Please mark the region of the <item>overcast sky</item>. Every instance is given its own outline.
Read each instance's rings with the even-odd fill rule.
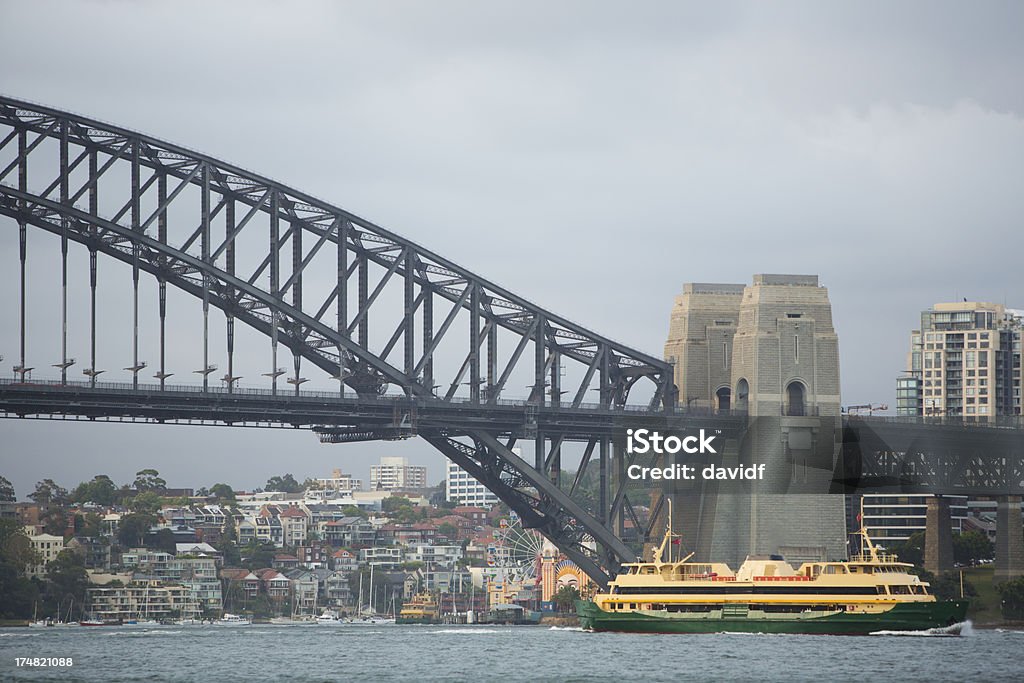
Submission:
[[[894,386],[921,310],[940,300],[989,300],[1024,308],[1021,274],[1024,142],[1024,5],[1016,2],[684,3],[516,2],[239,3],[35,2],[0,3],[0,92],[140,130],[275,178],[366,217],[594,330],[660,357],[672,302],[685,281],[748,283],[753,273],[813,273],[828,287],[841,347],[843,403],[894,402]],[[396,453],[428,465],[432,482],[443,477],[443,459],[421,443],[321,446],[309,432],[0,421],[0,470],[24,497],[45,476],[70,487],[100,471],[127,482],[138,468],[157,467],[172,486],[204,486],[219,480],[250,488],[288,470],[301,480],[340,467],[365,477],[379,454]],[[9,375],[16,348],[17,290],[0,300],[2,374]],[[0,218],[0,271],[8,284],[17,268],[16,223]],[[51,313],[35,330],[58,334],[60,320]],[[84,335],[70,355],[87,356]]]

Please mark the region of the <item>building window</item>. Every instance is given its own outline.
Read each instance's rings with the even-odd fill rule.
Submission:
[[[799,364],[799,336],[794,334],[794,362]]]

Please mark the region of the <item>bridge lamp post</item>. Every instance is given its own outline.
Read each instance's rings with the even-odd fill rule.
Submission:
[[[285,374],[285,369],[280,367],[268,373],[263,373],[262,376],[266,376],[272,378],[272,394],[276,396],[277,390],[277,378],[280,376]]]
[[[173,375],[175,373],[168,373],[161,370],[154,374],[154,378],[158,379],[160,383],[160,389],[164,391],[165,384],[165,380]]]
[[[298,396],[299,395],[300,385],[304,383],[310,381],[306,378],[302,377],[296,377],[292,378],[288,378],[286,381],[290,384],[293,384],[295,388],[295,395]]]
[[[16,375],[20,375],[20,380],[23,384],[26,379],[26,375],[29,375],[34,368],[32,367],[26,367],[23,365],[17,365],[13,367],[13,371]]]
[[[90,378],[90,386],[94,388],[96,384],[96,380],[99,375],[106,371],[104,370],[97,370],[94,368],[86,368],[82,370],[82,374]]]
[[[239,376],[233,376],[229,374],[224,374],[226,375],[220,379],[227,386],[228,393],[233,393],[234,385],[243,377]]]
[[[217,370],[218,368],[216,364],[209,364],[205,368],[192,371],[195,374],[201,374],[203,377],[203,392],[206,392],[208,389],[208,380],[209,374]]]
[[[147,361],[142,361],[138,363],[138,364],[124,368],[124,370],[129,371],[133,373],[133,389],[136,390],[138,389],[138,373],[147,366]]]
[[[67,368],[76,363],[76,359],[72,358],[67,358],[65,357],[62,362],[51,365],[53,367],[61,369],[61,383],[66,385],[67,379],[66,375],[67,371]]]
[[[345,392],[345,380],[353,375],[353,373],[340,368],[339,374],[331,375],[331,379],[339,381],[339,394],[341,398],[344,398]]]

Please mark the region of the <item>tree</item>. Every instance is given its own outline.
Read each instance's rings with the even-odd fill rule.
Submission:
[[[156,532],[155,538],[152,544],[155,548],[164,551],[171,555],[176,555],[176,539],[173,531],[164,527]]]
[[[278,550],[273,544],[265,541],[258,541],[249,543],[241,549],[242,565],[250,569],[257,569],[270,567],[273,562],[274,557]]]
[[[1001,598],[1001,609],[1003,617],[1007,619],[1016,620],[1024,619],[1024,577],[996,584],[996,588]]]
[[[579,592],[574,586],[561,586],[554,595],[553,599],[559,611],[566,612],[571,612],[575,607],[575,603],[579,598]]]
[[[77,605],[83,605],[89,582],[87,573],[84,566],[82,557],[70,550],[62,550],[55,559],[47,564],[47,585],[46,594],[49,602],[54,608],[58,604],[68,604],[72,598]]]
[[[146,490],[137,495],[129,501],[128,506],[133,512],[151,515],[155,515],[159,510],[162,504],[162,497],[152,490]]]
[[[287,473],[284,475],[271,477],[267,482],[266,486],[264,487],[265,491],[273,491],[289,493],[296,493],[301,491],[302,487],[295,479],[291,473]]]
[[[342,507],[342,511],[345,516],[358,517],[365,519],[368,517],[368,513],[357,505],[346,505]]]
[[[93,503],[103,506],[113,505],[118,499],[118,491],[116,486],[109,476],[101,474],[95,476],[91,481],[80,483],[71,494],[71,501],[78,503]]]
[[[52,506],[64,507],[68,502],[68,491],[54,482],[52,479],[44,479],[43,481],[37,482],[35,490],[29,497],[38,505],[45,508]]]
[[[216,483],[210,487],[210,494],[221,501],[234,501],[236,497],[232,487],[223,483]]]
[[[38,597],[38,584],[24,576],[28,566],[40,563],[41,557],[34,551],[23,526],[14,519],[0,519],[0,619],[14,619],[27,618],[32,615],[32,608]]]
[[[33,615],[33,608],[38,599],[38,583],[27,578],[16,567],[13,563],[0,559],[0,596],[4,596],[0,603],[0,619],[27,619]]]
[[[976,531],[970,531],[953,535],[953,546],[954,560],[959,564],[972,566],[978,564],[980,560],[986,560],[994,558],[994,544],[986,534]]]
[[[237,540],[237,533],[233,515],[230,510],[225,510],[225,518],[222,536],[225,541],[234,542]]]
[[[407,497],[395,495],[392,495],[383,499],[381,505],[382,512],[388,513],[397,511],[403,507],[412,507],[411,501]]]
[[[919,531],[914,533],[903,543],[892,549],[897,555],[901,561],[920,566],[923,562],[924,556],[924,552],[925,536],[923,531]]]
[[[155,516],[143,513],[135,513],[123,516],[119,523],[117,535],[122,546],[127,547],[140,547],[143,545],[145,536],[156,522]]]
[[[38,564],[41,560],[40,556],[33,548],[23,526],[15,519],[0,519],[0,561],[10,563],[18,573],[23,573],[29,565]],[[1,590],[0,595],[4,595]]]
[[[76,535],[80,535],[88,537],[96,538],[101,535],[102,525],[102,518],[97,514],[92,511],[82,516],[76,516],[75,521],[75,527]]]
[[[217,547],[223,557],[224,566],[231,567],[238,567],[241,563],[241,554],[235,542],[223,540]]]
[[[11,482],[3,476],[0,476],[0,502],[15,502],[16,500],[15,490]]]
[[[154,469],[144,469],[136,472],[136,478],[133,485],[136,491],[141,492],[145,491],[164,490],[166,487],[166,481],[159,477],[158,471]]]

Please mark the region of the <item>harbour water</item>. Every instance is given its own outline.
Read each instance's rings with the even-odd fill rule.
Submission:
[[[966,628],[962,636],[925,635],[821,636],[713,634],[709,635],[641,635],[585,632],[571,628],[471,626],[325,626],[298,624],[226,628],[214,626],[116,627],[0,628],[0,681],[221,681],[616,681],[842,681],[1020,681],[1024,675],[1024,630],[986,630]],[[72,658],[71,667],[17,667],[16,658]]]

